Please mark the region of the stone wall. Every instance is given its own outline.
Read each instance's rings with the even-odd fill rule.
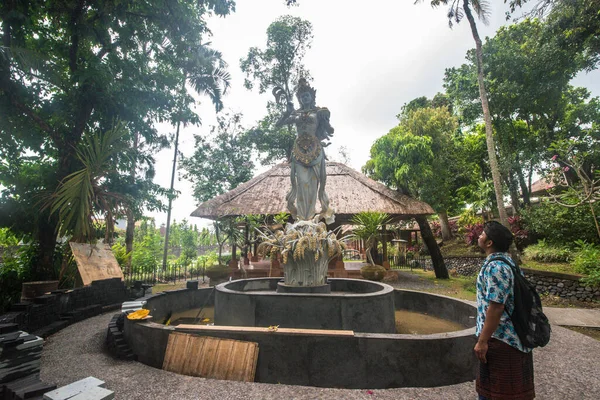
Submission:
[[[467,276],[474,275],[478,273],[482,265],[485,258],[483,257],[445,257],[444,260],[449,271],[453,270],[459,275],[463,276]]]
[[[600,300],[600,287],[593,287],[583,283],[579,282],[580,276],[574,275],[535,270],[527,269],[523,268],[526,278],[535,285],[539,294],[547,294],[557,296],[571,300],[587,301]],[[455,270],[457,274],[464,276],[474,275],[478,273],[484,261],[484,257],[445,257],[446,266],[450,270]]]
[[[9,323],[17,323],[20,329],[40,336],[45,337],[61,329],[70,324],[100,313],[108,307],[113,305],[118,306],[129,298],[125,283],[119,278],[95,281],[89,286],[67,290],[59,290],[34,298],[32,302],[24,302],[13,304],[8,312],[0,316],[0,324]]]
[[[593,287],[578,281],[580,276],[525,269],[523,269],[526,277],[529,281],[536,285],[536,289],[539,294],[548,294],[572,300],[587,301],[600,300],[600,287]]]

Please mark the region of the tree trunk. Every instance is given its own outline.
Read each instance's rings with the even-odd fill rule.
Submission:
[[[451,240],[453,237],[448,219],[448,215],[446,210],[438,212],[442,236],[443,241]]]
[[[523,203],[525,206],[529,206],[531,202],[530,199],[530,191],[522,171],[521,169],[518,169],[517,172],[519,184],[521,191]]]
[[[54,269],[54,255],[57,241],[58,219],[55,215],[48,215],[48,211],[42,211],[38,217],[37,226],[37,238],[39,243],[38,254],[38,261],[31,266],[30,276],[26,279],[37,280],[51,280],[56,278],[56,272]]]
[[[126,212],[127,220],[125,239],[126,253],[128,255],[126,264],[127,272],[131,271],[132,254],[134,237],[135,221],[135,217],[133,212],[132,205],[129,205]],[[139,134],[137,131],[134,135],[134,140],[133,144],[134,152],[134,156],[130,173],[130,183],[133,185],[135,182],[135,175],[137,167],[137,160],[139,141]]]
[[[510,198],[511,196],[512,212],[512,216],[519,214],[519,191],[518,193],[519,186],[517,181],[514,176],[512,171],[509,172],[507,179],[507,184],[509,188]]]
[[[415,218],[419,226],[422,238],[430,253],[436,278],[441,279],[448,279],[449,275],[443,257],[427,220],[426,216],[417,216]]]
[[[469,5],[469,0],[463,0],[463,8],[470,25],[472,33],[476,46],[478,80],[481,103],[484,116],[486,136],[486,141],[490,165],[497,203],[500,222],[508,228],[510,228],[506,212],[503,201],[503,194],[501,176],[498,165],[496,154],[491,117],[484,80],[483,60],[482,43],[478,33],[476,24]]]

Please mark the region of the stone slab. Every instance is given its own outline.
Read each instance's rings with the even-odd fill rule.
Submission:
[[[45,393],[43,399],[46,400],[65,400],[70,399],[79,394],[89,390],[95,387],[105,387],[105,382],[98,379],[94,377],[88,377],[83,379],[49,392]]]
[[[100,387],[95,387],[88,390],[70,398],[69,400],[111,400],[115,398],[113,391]]]

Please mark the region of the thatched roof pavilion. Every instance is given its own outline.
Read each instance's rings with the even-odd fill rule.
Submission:
[[[327,162],[327,176],[326,191],[330,199],[330,204],[335,209],[336,225],[343,224],[349,222],[353,215],[363,211],[377,211],[384,212],[390,215],[394,221],[413,218],[417,215],[426,215],[433,214],[434,210],[427,204],[392,190],[343,164],[334,162]],[[225,216],[233,216],[254,214],[273,215],[284,212],[288,212],[285,197],[290,188],[290,166],[286,163],[282,163],[228,192],[203,203],[191,214],[192,216],[213,219]],[[317,210],[321,209],[317,200]]]

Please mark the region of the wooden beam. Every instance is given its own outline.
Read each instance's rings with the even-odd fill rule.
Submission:
[[[200,333],[210,331],[232,332],[245,333],[255,333],[276,334],[299,335],[309,335],[332,336],[354,336],[354,332],[350,330],[331,330],[309,329],[283,328],[278,328],[275,330],[269,330],[269,328],[263,327],[237,326],[226,326],[181,324],[174,327],[176,331],[192,331]]]

